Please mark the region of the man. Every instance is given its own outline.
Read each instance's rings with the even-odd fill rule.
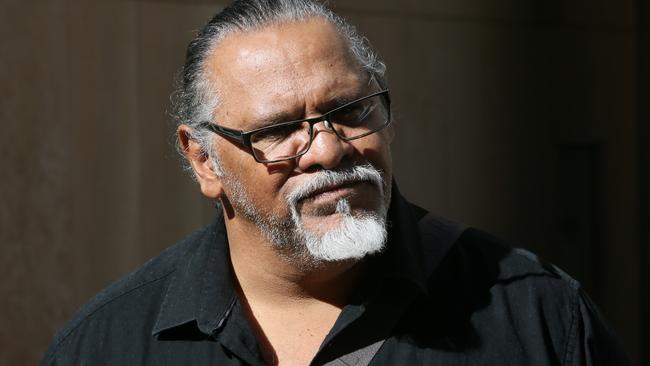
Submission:
[[[576,281],[524,251],[511,249],[483,233],[433,217],[402,199],[393,181],[390,147],[395,127],[391,125],[390,96],[383,76],[384,66],[353,28],[323,6],[306,0],[245,0],[237,1],[214,17],[189,46],[181,88],[178,94],[179,145],[204,195],[221,203],[215,223],[191,236],[98,295],[60,332],[42,364],[262,364],[299,365],[315,364],[386,365],[418,364],[466,365],[626,364],[627,359]]]

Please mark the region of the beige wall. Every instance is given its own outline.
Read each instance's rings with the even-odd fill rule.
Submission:
[[[425,207],[503,236],[556,262],[585,283],[633,355],[639,354],[637,237],[636,230],[635,60],[634,5],[633,0],[562,1],[358,1],[337,1],[339,11],[360,26],[387,61],[397,120],[397,138],[394,145],[397,180],[406,196]],[[173,75],[182,63],[186,42],[219,6],[207,1],[116,1],[46,0],[30,2],[6,0],[0,13],[0,124],[0,162],[5,176],[0,181],[0,268],[4,269],[0,291],[0,364],[33,364],[44,351],[54,331],[93,293],[209,220],[212,208],[181,170],[172,145],[172,128],[166,114]]]

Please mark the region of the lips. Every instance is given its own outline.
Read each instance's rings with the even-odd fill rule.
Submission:
[[[343,182],[345,183],[337,184],[333,184],[317,189],[309,194],[306,198],[310,198],[324,193],[341,190],[341,189],[350,188],[360,183],[361,182]]]
[[[361,184],[369,182],[366,181],[352,181],[339,184],[334,184],[325,186],[317,189],[305,196],[302,200],[310,200],[331,199],[331,198],[335,199],[343,197],[347,197],[351,196],[355,194],[355,188]]]

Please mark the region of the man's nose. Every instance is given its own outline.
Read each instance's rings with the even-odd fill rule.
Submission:
[[[298,166],[301,171],[307,171],[315,169],[332,169],[338,166],[345,157],[353,154],[354,148],[349,142],[339,139],[335,132],[326,126],[326,121],[314,125],[313,138],[310,149],[303,155],[299,157],[297,162]]]

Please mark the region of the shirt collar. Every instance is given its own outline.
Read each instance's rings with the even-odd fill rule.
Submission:
[[[213,223],[200,232],[197,237],[190,238],[188,249],[179,261],[178,266],[171,279],[163,300],[157,320],[152,333],[160,338],[174,335],[168,330],[183,325],[195,325],[186,329],[197,329],[205,335],[211,335],[222,326],[236,300],[236,296],[232,274],[225,226],[222,212],[218,210],[217,214]]]
[[[391,203],[389,209],[387,221],[388,238],[386,250],[370,259],[371,265],[376,270],[381,271],[381,277],[393,279],[399,281],[405,281],[413,285],[422,292],[427,293],[428,275],[422,265],[423,250],[418,227],[419,220],[428,212],[411,204],[401,195],[395,181],[393,181],[392,188]]]

